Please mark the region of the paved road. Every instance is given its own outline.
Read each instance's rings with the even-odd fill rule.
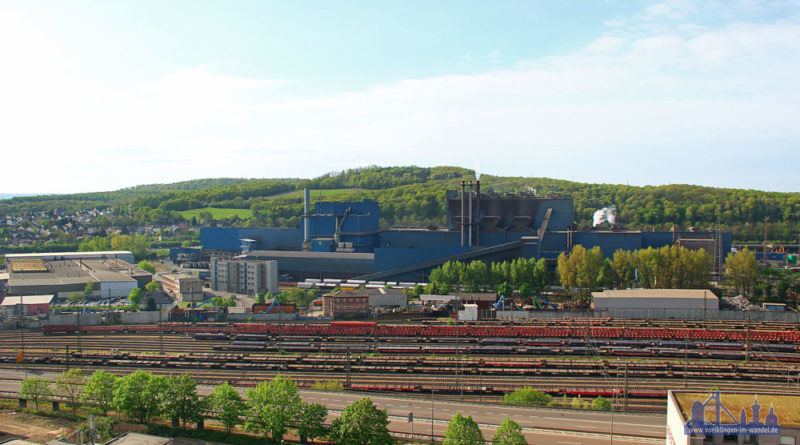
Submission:
[[[391,430],[412,433],[412,425],[408,423],[408,412],[414,412],[413,432],[417,434],[431,434],[431,423],[435,435],[444,436],[448,420],[458,412],[464,415],[470,415],[480,426],[486,438],[491,439],[499,425],[508,417],[520,424],[530,443],[560,445],[593,444],[611,444],[611,413],[506,406],[493,404],[482,404],[441,401],[413,397],[378,395],[368,395],[378,407],[386,409],[389,416]],[[643,414],[615,413],[613,417],[613,442],[626,443],[663,443],[665,439],[665,429],[666,419],[664,414]],[[327,406],[334,417],[339,415],[346,405],[362,398],[364,394],[301,390],[301,395],[306,401],[322,403]],[[10,370],[0,370],[0,391],[17,391],[22,372]],[[211,387],[200,385],[199,392],[204,395],[211,391]],[[55,379],[57,373],[40,374],[51,380]]]

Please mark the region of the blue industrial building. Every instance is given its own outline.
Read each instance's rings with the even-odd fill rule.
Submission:
[[[200,233],[203,249],[240,252],[248,258],[278,260],[280,273],[293,281],[311,278],[356,278],[376,280],[425,282],[431,269],[449,260],[470,261],[474,259],[489,261],[509,260],[517,257],[544,258],[553,264],[560,253],[570,251],[573,245],[580,244],[587,248],[599,246],[605,256],[610,257],[618,249],[631,250],[677,244],[693,248],[704,248],[714,255],[716,265],[731,251],[731,233],[695,232],[661,232],[612,230],[575,231],[573,201],[570,197],[500,196],[481,195],[477,187],[474,193],[471,188],[447,193],[447,227],[420,229],[379,229],[379,204],[371,199],[358,202],[316,202],[312,213],[307,202],[301,229],[239,228],[202,228]]]

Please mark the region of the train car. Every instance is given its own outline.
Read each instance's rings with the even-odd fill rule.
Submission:
[[[771,352],[758,352],[751,355],[755,359],[766,361],[781,362],[800,362],[800,354],[791,353]]]
[[[744,360],[745,356],[745,351],[729,350],[707,350],[702,352],[703,356],[711,359],[732,360]]]
[[[704,349],[723,350],[744,350],[744,344],[736,342],[732,342],[728,343],[724,342],[705,342],[701,344]]]
[[[621,347],[617,346],[607,346],[600,349],[603,354],[618,356],[651,356],[655,355],[652,349],[646,348]]]
[[[576,388],[564,387],[561,392],[564,394],[571,396],[581,396],[594,397],[601,396],[609,398],[622,393],[622,388],[584,388],[580,387]]]
[[[197,333],[193,333],[192,337],[197,340],[211,341],[218,340],[227,340],[230,338],[228,334],[219,332],[218,333],[202,332]]]
[[[521,340],[521,343],[527,346],[561,346],[566,344],[566,339],[560,338],[529,338]]]
[[[422,347],[419,345],[408,344],[410,345],[406,345],[378,346],[377,348],[378,352],[382,353],[397,354],[408,354],[419,353]]]
[[[479,342],[482,345],[497,345],[518,344],[521,340],[516,338],[500,337],[489,337],[487,338],[481,338]]]
[[[68,325],[45,325],[41,327],[42,332],[46,335],[61,334],[74,334],[76,331],[76,327],[73,323]]]
[[[234,335],[236,340],[245,341],[267,341],[272,340],[273,336],[268,334],[242,333],[238,333]]]
[[[786,353],[791,352],[798,352],[798,346],[791,344],[780,344],[752,343],[751,346],[751,350],[755,351],[776,352],[782,352]]]
[[[422,353],[446,354],[467,353],[468,351],[466,346],[446,345],[426,345],[422,347]]]
[[[472,351],[472,352],[482,354],[502,354],[511,355],[517,352],[517,347],[513,345],[483,345]]]

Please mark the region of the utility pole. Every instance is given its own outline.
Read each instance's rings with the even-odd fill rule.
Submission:
[[[158,309],[159,313],[159,321],[158,325],[159,329],[160,354],[160,355],[164,356],[164,340],[163,336],[162,319],[162,313],[161,309]]]
[[[767,225],[770,220],[770,216],[768,216],[764,218],[764,239],[763,244],[762,265],[762,269],[766,269],[767,259]]]
[[[688,338],[685,337],[684,354],[684,381],[683,383],[684,389],[687,388],[687,384],[688,362]]]
[[[750,350],[750,311],[747,311],[746,337],[745,352],[745,360],[746,364],[749,360]]]
[[[459,325],[460,323],[458,315],[458,311],[461,306],[460,301],[460,296],[457,297],[456,316],[456,370],[457,384],[459,388],[460,398],[459,400],[463,400],[463,389],[461,379],[460,354],[460,347]]]
[[[82,353],[81,336],[80,312],[78,312],[76,316],[77,322],[77,327],[78,333],[77,331],[78,336],[77,339],[78,353],[80,354]]]
[[[25,378],[26,379],[28,378],[27,373],[27,366],[25,362],[25,354],[24,350],[25,346],[24,339],[24,324],[25,324],[23,295],[21,293],[20,298],[20,344],[21,348],[20,357],[20,362],[24,368]]]
[[[351,385],[351,354],[350,349],[348,346],[347,352],[346,373],[346,383],[345,387],[349,389]]]
[[[434,436],[434,387],[435,377],[432,377],[431,384],[431,443],[435,443]]]
[[[627,412],[628,404],[628,393],[629,389],[628,374],[628,366],[627,362],[625,362],[624,369],[624,379],[625,385],[624,383],[625,388],[624,399],[624,410],[626,410]]]

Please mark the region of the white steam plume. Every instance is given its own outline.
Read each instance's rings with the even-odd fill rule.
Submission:
[[[476,163],[475,172],[476,180],[480,180],[481,172],[481,168],[480,163]]]
[[[593,216],[593,227],[596,227],[604,222],[608,222],[611,226],[615,225],[616,217],[616,209],[614,205],[605,207],[596,211]]]

